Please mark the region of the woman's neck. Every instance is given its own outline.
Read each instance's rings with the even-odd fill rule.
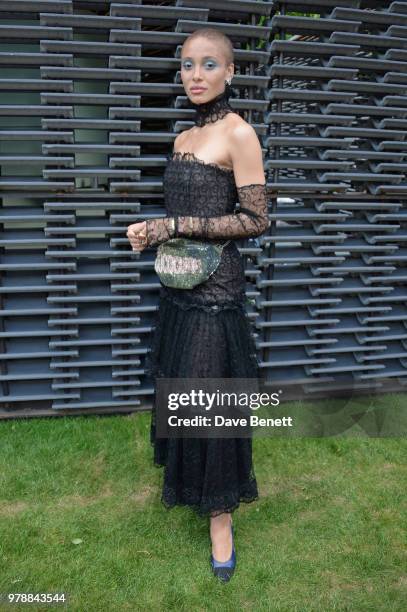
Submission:
[[[227,113],[234,112],[228,101],[228,97],[225,90],[210,100],[200,104],[190,102],[192,106],[196,111],[195,126],[202,127],[208,123],[212,123],[224,117]]]

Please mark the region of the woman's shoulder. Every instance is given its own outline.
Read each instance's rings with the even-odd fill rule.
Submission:
[[[189,130],[183,130],[185,131],[179,133],[176,137],[173,143],[173,145],[174,151],[182,147],[183,142],[185,138],[185,135],[191,130],[187,129]]]
[[[249,125],[238,112],[232,111],[233,112],[228,112],[225,116],[226,122],[230,125],[237,125],[235,126],[241,125],[245,125],[243,124]]]
[[[231,131],[237,131],[241,133],[251,133],[255,131],[251,124],[246,121],[245,119],[235,112],[231,112],[226,115],[225,119],[225,123]]]
[[[254,151],[259,145],[259,141],[257,133],[251,124],[235,113],[230,113],[227,117],[228,121],[226,131],[226,135],[229,145],[236,149],[237,152],[243,147],[247,148]]]

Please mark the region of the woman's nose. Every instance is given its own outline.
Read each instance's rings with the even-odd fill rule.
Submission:
[[[199,80],[201,78],[200,75],[200,70],[199,68],[195,68],[193,75],[193,78],[194,80],[197,79]]]

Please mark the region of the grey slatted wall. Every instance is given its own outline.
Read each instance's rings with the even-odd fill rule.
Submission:
[[[406,379],[406,303],[403,207],[406,197],[406,124],[407,6],[405,2],[320,1],[284,2],[177,0],[165,2],[70,0],[0,0],[0,109],[1,287],[1,417],[54,415],[130,411],[151,406],[153,387],[143,368],[155,320],[159,284],[153,268],[155,248],[132,254],[126,235],[126,227],[140,217],[163,215],[162,173],[175,136],[192,124],[179,72],[180,47],[187,34],[207,24],[220,28],[234,41],[236,73],[233,83],[240,95],[231,102],[256,129],[263,147],[273,223],[269,235],[240,243],[247,275],[247,305],[266,379],[297,383],[311,396],[346,384],[360,391],[390,378],[398,388]]]
[[[264,274],[258,285],[257,305],[264,318],[261,322],[263,357],[270,379],[303,382],[304,393],[332,394],[347,387],[355,394],[371,391],[403,389],[406,383],[407,349],[406,225],[407,171],[407,3],[378,1],[287,0],[278,4],[279,11],[272,19],[270,107],[266,120],[270,127],[270,134],[266,141],[270,186],[279,196],[273,207],[275,225],[274,250],[263,252],[260,258]],[[310,11],[304,16],[292,15],[295,11]]]
[[[151,404],[153,385],[144,375],[143,368],[156,313],[159,283],[153,268],[155,249],[148,249],[140,255],[132,253],[126,235],[126,226],[139,217],[163,215],[162,173],[176,134],[190,125],[191,113],[183,110],[186,100],[179,73],[180,48],[188,33],[209,22],[220,23],[236,43],[236,58],[244,72],[234,80],[243,97],[235,104],[253,120],[253,108],[260,107],[258,130],[264,138],[268,132],[263,118],[268,106],[265,96],[270,79],[253,74],[253,67],[268,63],[270,53],[254,49],[260,38],[270,39],[270,27],[256,25],[263,15],[270,22],[271,3],[264,2],[230,2],[220,3],[184,2],[160,3],[80,1],[22,1],[0,2],[1,68],[1,176],[2,222],[2,375],[1,415],[5,416],[136,410]]]

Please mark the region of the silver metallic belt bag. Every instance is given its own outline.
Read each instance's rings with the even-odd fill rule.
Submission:
[[[201,241],[184,238],[173,238],[159,245],[157,249],[157,254],[154,264],[154,268],[162,283],[169,287],[181,289],[190,289],[203,282],[209,278],[216,270],[220,262],[223,249],[230,241],[223,243],[209,243]]]

